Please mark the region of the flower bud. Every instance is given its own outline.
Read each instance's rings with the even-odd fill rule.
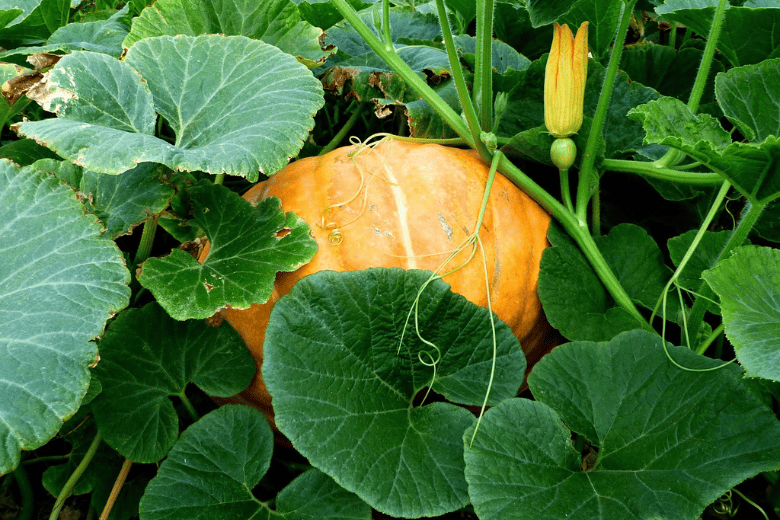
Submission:
[[[587,58],[588,54],[587,33],[588,24],[586,20],[580,27],[575,38],[568,26],[555,23],[553,41],[546,68],[544,92],[545,124],[550,134],[556,138],[567,137],[577,132],[582,125],[584,96],[587,71]]]

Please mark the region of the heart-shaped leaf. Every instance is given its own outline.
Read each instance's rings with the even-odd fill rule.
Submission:
[[[780,250],[766,247],[746,246],[737,249],[731,257],[723,260],[710,270],[701,275],[721,298],[721,308],[726,334],[734,347],[737,358],[750,377],[760,377],[780,381]]]
[[[276,273],[280,271],[294,271],[312,259],[317,250],[317,243],[309,234],[309,225],[292,213],[283,212],[278,198],[272,197],[262,200],[256,209],[236,194],[224,187],[204,181],[188,190],[195,214],[194,221],[206,232],[211,249],[202,264],[188,253],[178,249],[166,258],[151,258],[143,264],[138,279],[141,284],[148,288],[171,316],[179,320],[210,317],[219,309],[229,304],[234,308],[245,309],[253,303],[264,303],[270,298]]]
[[[147,520],[189,520],[193,518],[218,518],[222,520],[267,520],[280,518],[291,520],[369,520],[371,516],[370,508],[353,494],[346,491],[318,470],[309,470],[294,480],[277,495],[275,511],[252,495],[251,491],[269,469],[273,447],[273,435],[266,419],[258,410],[242,405],[226,405],[210,413],[188,428],[174,446],[145,491],[140,506],[141,517]]]
[[[470,412],[450,402],[481,406],[490,380],[495,347],[496,367],[489,402],[494,404],[515,395],[522,383],[525,365],[520,345],[508,326],[495,319],[495,346],[489,311],[452,292],[440,279],[428,284],[418,298],[418,291],[429,280],[430,272],[378,268],[355,272],[318,272],[303,279],[275,304],[265,336],[263,378],[273,399],[277,426],[313,464],[374,507],[393,516],[414,517],[437,515],[463,507],[468,501],[463,471],[462,433],[475,419]],[[426,387],[450,400],[415,407],[415,396]],[[417,313],[410,313],[417,300]]]
[[[140,309],[129,309],[120,314],[108,328],[100,344],[100,361],[94,371],[101,382],[103,390],[91,404],[99,430],[106,442],[125,457],[136,462],[156,462],[163,458],[178,437],[178,419],[169,396],[184,396],[186,384],[193,383],[210,395],[222,397],[232,396],[247,387],[256,370],[254,362],[237,332],[230,327],[209,328],[203,321],[178,322],[169,317],[155,302]]]
[[[258,180],[258,170],[270,175],[283,167],[300,149],[313,124],[313,115],[323,104],[322,86],[302,64],[273,46],[241,36],[206,35],[147,38],[133,45],[121,62],[103,54],[76,51],[60,60],[35,99],[46,108],[54,111],[61,117],[20,124],[19,133],[38,141],[75,163],[100,173],[118,174],[133,168],[140,162],[158,162],[176,170],[200,171],[244,176],[251,181]],[[176,136],[173,144],[152,135],[156,119],[155,111],[167,122]]]
[[[331,52],[323,50],[318,42],[323,30],[302,20],[296,4],[290,0],[265,0],[259,3],[253,0],[159,0],[143,10],[134,20],[132,29],[123,44],[128,49],[141,39],[165,35],[174,36],[181,34],[192,36],[207,34],[239,35],[263,41],[276,46],[285,52],[297,57],[310,68],[321,65]]]
[[[34,449],[48,442],[62,426],[63,421],[75,413],[87,391],[90,379],[89,368],[97,360],[97,350],[91,340],[102,333],[106,320],[128,304],[130,275],[124,265],[121,253],[113,242],[100,235],[101,229],[94,216],[87,215],[71,189],[56,179],[31,168],[22,169],[3,159],[0,166],[0,309],[0,474],[10,471],[19,464],[20,450]]]
[[[467,482],[474,507],[481,520],[538,520],[568,518],[608,520],[659,518],[689,520],[701,514],[705,507],[742,480],[780,465],[780,423],[771,411],[743,386],[737,367],[711,371],[683,371],[666,356],[691,369],[710,369],[722,363],[699,356],[684,348],[669,346],[667,355],[658,336],[641,330],[621,334],[608,343],[576,342],[557,347],[535,366],[528,380],[536,401],[511,399],[487,411],[473,445],[469,447],[471,428],[464,433]],[[591,442],[594,449],[584,457],[574,449],[569,428]]]

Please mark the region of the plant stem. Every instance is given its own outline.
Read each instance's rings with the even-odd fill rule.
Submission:
[[[697,111],[704,91],[715,52],[725,14],[726,0],[719,0],[713,19],[711,27],[691,94],[688,102],[688,106],[694,115]],[[682,158],[682,152],[670,148],[668,152],[660,159],[654,162],[659,166],[664,167],[674,164]],[[686,36],[690,33],[690,29],[686,29]]]
[[[493,102],[492,85],[492,43],[494,0],[477,0],[476,21],[476,55],[474,85],[474,102],[479,112],[481,129],[486,132],[490,132],[493,126],[492,119]]]
[[[600,208],[600,190],[597,185],[592,197],[592,216],[591,214],[592,221],[591,230],[592,236],[596,237],[601,235],[601,222],[600,217],[601,213]]]
[[[634,173],[645,176],[658,179],[681,184],[704,186],[713,186],[722,184],[723,180],[722,176],[716,173],[692,173],[669,168],[661,167],[652,162],[645,162],[614,159],[604,159],[601,166],[604,170],[629,173]]]
[[[84,457],[65,484],[56,500],[54,507],[50,515],[49,520],[57,520],[65,501],[70,495],[73,489],[81,476],[87,468],[94,457],[101,442],[101,437],[99,431],[95,436]]]
[[[157,228],[158,227],[159,213],[148,219],[144,222],[142,236],[135,256],[134,263],[137,266],[144,262],[150,255]]]
[[[347,110],[353,110],[349,118],[339,131],[323,149],[317,154],[320,156],[325,154],[335,149],[343,140],[353,127],[359,118],[362,112],[362,105],[357,101],[353,101]]]
[[[726,257],[735,248],[741,246],[758,219],[766,204],[748,201],[739,223],[732,233],[729,239],[720,253],[713,263],[711,267],[715,265],[722,259]],[[714,295],[714,292],[706,282],[703,281],[698,291],[699,297],[697,297],[690,312],[688,322],[688,336],[695,338],[700,329],[708,304],[707,298],[711,299]]]
[[[465,79],[454,44],[454,41],[450,29],[444,4],[444,0],[436,0],[436,4],[445,46],[452,71],[453,77],[461,104],[465,116],[469,131],[474,142],[474,147],[480,154],[483,160],[489,159],[491,155],[480,138],[481,132],[480,122],[466,84]],[[492,101],[490,105],[492,109]]]
[[[133,462],[126,458],[119,473],[102,512],[98,520],[107,520],[116,501],[132,466]]]
[[[676,281],[695,251],[709,226],[719,210],[721,204],[727,195],[732,185],[727,181],[722,181],[721,189],[714,199],[709,212],[705,217],[700,227],[691,244],[661,293],[651,315],[650,322],[652,323],[654,317],[660,308],[665,296],[671,287]]]
[[[183,390],[179,396],[183,405],[194,422],[198,421],[200,417],[194,407],[190,401],[186,396],[185,392]]]
[[[383,11],[382,24],[383,36],[385,44],[386,49],[391,50],[393,49],[393,44],[391,34],[390,20],[389,9],[390,0],[383,0]]]
[[[692,113],[696,113],[698,109],[706,84],[713,59],[725,15],[726,0],[719,0],[713,19],[711,28],[707,40],[695,81],[689,98],[688,105]]]
[[[626,36],[634,5],[637,0],[631,0],[621,5],[621,13],[620,20],[601,92],[583,155],[577,189],[576,204],[576,215],[581,225],[587,225],[587,207],[591,192],[590,184],[595,172],[594,168],[596,157],[596,150],[599,139],[602,135],[612,92],[619,65]]]
[[[383,45],[374,34],[361,20],[346,0],[331,0],[332,4],[353,27],[369,47],[381,58],[441,116],[470,147],[475,148],[480,143],[479,138],[475,139],[468,126],[461,118],[427,83],[411,70],[408,66],[395,52],[386,50]]]
[[[676,49],[677,24],[677,22],[672,22],[671,25],[669,36],[668,46],[672,48],[672,49]]]
[[[642,328],[654,332],[632,301],[609,267],[588,231],[587,226],[583,224],[557,200],[545,191],[513,164],[506,156],[502,156],[499,171],[510,180],[526,192],[558,221],[579,246],[611,296],[618,305],[639,321]]]
[[[21,510],[16,518],[18,520],[29,520],[33,517],[34,501],[34,494],[29,479],[25,470],[23,464],[19,464],[13,472],[13,476],[17,484],[20,493],[21,501]]]
[[[561,190],[561,196],[564,203],[567,209],[572,213],[574,213],[574,209],[571,197],[569,183],[569,178],[568,169],[559,169],[560,180]]]
[[[724,324],[722,323],[717,327],[715,328],[705,341],[704,341],[697,347],[696,354],[702,355],[709,347],[720,335],[724,329]]]

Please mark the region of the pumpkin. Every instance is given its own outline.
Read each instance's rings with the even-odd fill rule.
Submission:
[[[264,198],[273,196],[281,199],[283,210],[293,212],[310,224],[319,248],[312,261],[294,272],[278,272],[271,301],[242,310],[227,308],[220,315],[238,331],[258,364],[258,373],[249,388],[229,401],[249,404],[262,410],[273,423],[271,399],[260,376],[265,329],[275,300],[289,292],[294,284],[306,275],[323,270],[347,271],[376,267],[435,270],[473,232],[482,202],[489,169],[474,151],[388,139],[373,147],[342,147],[322,156],[307,158],[293,162],[267,180],[254,186],[243,197],[255,205]],[[443,272],[465,265],[443,278],[456,291],[478,305],[487,306],[485,267],[488,271],[492,309],[509,326],[520,340],[530,366],[551,348],[551,330],[544,317],[537,293],[537,282],[550,216],[528,196],[506,178],[497,173],[479,232],[488,263],[484,266],[479,253],[468,262],[470,246],[456,255]]]

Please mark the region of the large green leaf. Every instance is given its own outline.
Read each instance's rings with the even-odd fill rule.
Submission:
[[[64,51],[85,50],[103,53],[118,57],[122,54],[122,42],[129,31],[129,6],[126,6],[106,20],[77,23],[71,23],[56,30],[47,40],[45,44],[40,46],[18,47],[0,54],[0,58],[16,55],[27,55],[40,52],[53,53]]]
[[[760,377],[780,381],[780,250],[754,246],[745,246],[736,250],[731,257],[723,260],[710,270],[703,273],[703,277],[721,298],[721,308],[726,334],[734,347],[737,358],[750,377]]]
[[[168,316],[158,304],[152,302],[141,309],[129,309],[120,314],[108,328],[100,344],[100,361],[93,371],[102,384],[102,391],[91,404],[100,433],[106,442],[125,457],[136,462],[157,462],[165,456],[178,437],[178,419],[169,396],[183,396],[188,383],[193,383],[210,395],[221,397],[232,396],[248,386],[256,370],[254,362],[237,332],[229,326],[210,328],[202,321],[177,322]]]
[[[338,273],[323,271],[304,278],[275,304],[265,336],[263,378],[273,399],[277,426],[312,463],[375,508],[393,516],[414,517],[437,515],[463,507],[468,501],[463,473],[462,433],[475,419],[468,410],[449,403],[481,405],[486,393],[494,357],[493,332],[488,311],[467,301],[438,279],[426,286],[419,298],[418,314],[410,314],[419,290],[429,278],[430,272],[394,269],[371,269],[364,271]],[[507,326],[496,319],[496,370],[488,403],[494,404],[514,396],[522,383],[525,365],[518,341]],[[417,403],[426,387],[443,396],[450,402]]]
[[[321,64],[331,52],[321,49],[319,38],[323,35],[322,30],[302,20],[297,7],[291,0],[264,0],[260,2],[253,0],[159,0],[143,10],[139,17],[134,19],[132,29],[124,41],[124,46],[129,48],[141,39],[158,36],[218,34],[246,36],[276,46],[286,53],[297,57],[310,68]]]
[[[574,33],[583,21],[589,21],[588,30],[588,46],[594,58],[598,61],[604,63],[615,37],[615,29],[618,24],[622,2],[621,0],[592,0],[577,2],[569,12],[557,21],[568,24]]]
[[[766,59],[779,56],[780,48],[775,44],[780,38],[780,6],[775,2],[757,7],[753,7],[754,2],[746,2],[744,6],[727,6],[721,31],[718,41],[718,50],[726,56],[733,66],[739,66],[757,63]],[[656,12],[667,20],[679,22],[705,38],[709,34],[718,0],[666,0],[663,6],[657,8]]]
[[[63,421],[76,412],[89,386],[89,367],[97,360],[97,350],[91,340],[102,333],[106,321],[128,303],[130,275],[124,266],[121,253],[113,242],[100,236],[100,227],[93,216],[87,215],[71,189],[54,178],[32,169],[21,169],[3,159],[0,163],[0,316],[0,463],[0,474],[10,471],[19,464],[20,450],[34,449],[48,442],[62,426]]]
[[[725,114],[740,130],[751,141],[762,143],[770,135],[780,138],[780,94],[776,86],[780,83],[780,58],[764,61],[756,65],[735,68],[717,76],[715,86],[718,102]]]
[[[0,7],[0,12],[5,11],[0,17],[0,27],[6,22],[5,28],[0,31],[0,41],[4,41],[4,47],[8,48],[41,43],[59,28],[67,25],[70,11],[70,0],[13,0],[9,1],[5,0]],[[22,14],[14,19],[12,12],[19,7],[23,10]]]
[[[643,123],[646,133],[645,142],[665,145],[677,148],[720,174],[751,200],[762,203],[770,201],[780,196],[780,140],[774,136],[769,136],[760,144],[732,142],[730,136],[713,117],[706,114],[694,115],[682,101],[667,96],[631,110],[627,116]]]
[[[281,211],[279,198],[266,198],[255,208],[227,188],[204,181],[188,190],[195,214],[194,221],[205,231],[210,243],[209,253],[202,263],[179,248],[166,258],[151,258],[143,264],[138,278],[139,282],[151,291],[170,315],[179,320],[210,317],[219,309],[228,305],[234,308],[245,309],[253,303],[264,303],[270,298],[276,273],[294,271],[312,259],[317,250],[316,242],[309,234],[310,226],[294,214]]]
[[[121,62],[98,53],[76,52],[59,61],[39,102],[59,114],[59,118],[23,123],[18,130],[21,134],[35,139],[75,163],[97,172],[117,174],[133,168],[140,162],[158,162],[176,170],[197,170],[243,176],[256,181],[260,170],[269,175],[282,168],[300,149],[313,123],[312,118],[323,102],[321,85],[305,67],[273,46],[241,36],[208,35],[147,38],[134,45]],[[155,111],[168,123],[175,134],[175,142],[171,144],[150,134],[154,131]]]
[[[537,364],[528,379],[536,401],[516,399],[505,401],[487,412],[473,445],[469,447],[471,428],[465,432],[466,476],[474,509],[482,520],[537,520],[569,518],[602,520],[643,519],[694,520],[705,507],[738,483],[762,471],[780,467],[780,424],[770,409],[744,387],[735,366],[716,371],[694,372],[680,369],[669,360],[659,337],[647,331],[626,332],[607,343],[578,342],[559,346]],[[669,346],[669,355],[686,367],[701,369],[718,366],[721,362],[698,356],[685,348]],[[573,448],[570,429],[591,442],[595,450],[585,459]]]
[[[226,405],[208,414],[186,430],[172,449],[147,488],[140,505],[141,518],[145,520],[190,520],[194,518],[211,518],[223,520],[264,520],[277,519],[300,520],[370,520],[371,509],[357,497],[341,488],[327,476],[315,469],[307,471],[294,480],[277,495],[274,509],[257,499],[251,491],[269,469],[273,448],[273,435],[266,419],[258,410],[243,405]]]

